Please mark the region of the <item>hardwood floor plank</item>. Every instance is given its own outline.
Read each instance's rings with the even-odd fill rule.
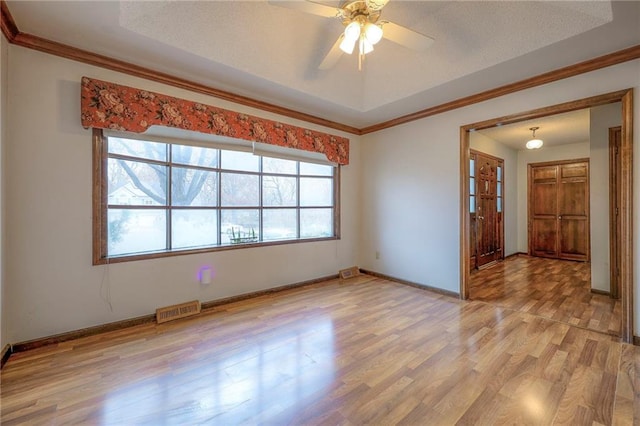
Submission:
[[[619,336],[621,329],[621,304],[619,299],[612,299],[605,295],[592,293],[590,286],[590,263],[521,256],[515,256],[498,263],[491,268],[472,272],[471,277],[469,295],[470,299],[482,301],[547,318],[588,329]]]
[[[563,310],[567,300],[559,304],[550,299],[531,305],[518,299],[512,306],[527,306],[536,313],[474,301],[463,301],[377,278],[361,276],[351,282],[334,280],[218,306],[198,316],[160,325],[146,324],[12,355],[0,375],[1,424],[205,424],[350,425],[373,424],[435,425],[532,424],[632,424],[640,422],[640,348],[621,344],[614,337],[545,318],[538,311]],[[525,291],[543,297],[543,290]],[[554,275],[542,269],[548,278]]]

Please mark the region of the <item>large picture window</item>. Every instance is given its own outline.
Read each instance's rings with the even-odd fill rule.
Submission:
[[[338,238],[338,168],[329,165],[257,155],[241,150],[129,138],[125,135],[104,135],[97,130],[94,145],[94,264],[278,243]]]

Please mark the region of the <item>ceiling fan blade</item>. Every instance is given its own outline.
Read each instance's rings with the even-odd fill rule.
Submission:
[[[390,0],[366,0],[366,4],[367,8],[371,11],[378,11],[382,9],[388,2]]]
[[[430,47],[435,40],[432,38],[416,32],[405,27],[387,21],[382,23],[383,37],[391,41],[416,51],[424,51]]]
[[[344,36],[342,33],[338,38],[319,66],[318,68],[321,70],[327,70],[333,68],[341,57],[343,52],[340,48],[340,44]]]
[[[340,15],[340,9],[333,7],[310,1],[291,1],[273,0],[269,0],[268,3],[275,6],[284,7],[319,16],[326,17],[336,17]]]

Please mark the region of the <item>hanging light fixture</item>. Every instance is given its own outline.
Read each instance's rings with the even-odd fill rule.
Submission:
[[[536,130],[540,129],[538,128],[540,127],[530,127],[532,128],[528,129],[532,131],[532,139],[527,142],[526,144],[526,148],[529,149],[538,149],[542,147],[543,143],[542,139],[537,139],[535,135]]]
[[[344,31],[343,38],[340,44],[340,49],[347,54],[352,54],[357,41],[358,46],[359,60],[359,70],[362,70],[362,62],[366,54],[371,53],[374,49],[374,45],[378,43],[382,38],[383,32],[382,28],[374,23],[368,21],[365,15],[357,15],[346,27]]]

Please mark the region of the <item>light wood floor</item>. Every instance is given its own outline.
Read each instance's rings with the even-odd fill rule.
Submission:
[[[12,355],[1,374],[1,424],[123,424],[274,424],[414,425],[481,424],[640,424],[640,348],[620,343],[613,337],[522,312],[475,301],[463,301],[365,275],[343,283],[336,280],[226,305],[198,317],[159,325],[149,324]]]
[[[469,288],[470,299],[488,302],[501,306],[563,322],[580,327],[619,336],[621,328],[621,303],[619,299],[612,299],[606,295],[592,293],[590,289],[591,281],[589,263],[524,256],[515,256],[486,269],[472,273]]]

